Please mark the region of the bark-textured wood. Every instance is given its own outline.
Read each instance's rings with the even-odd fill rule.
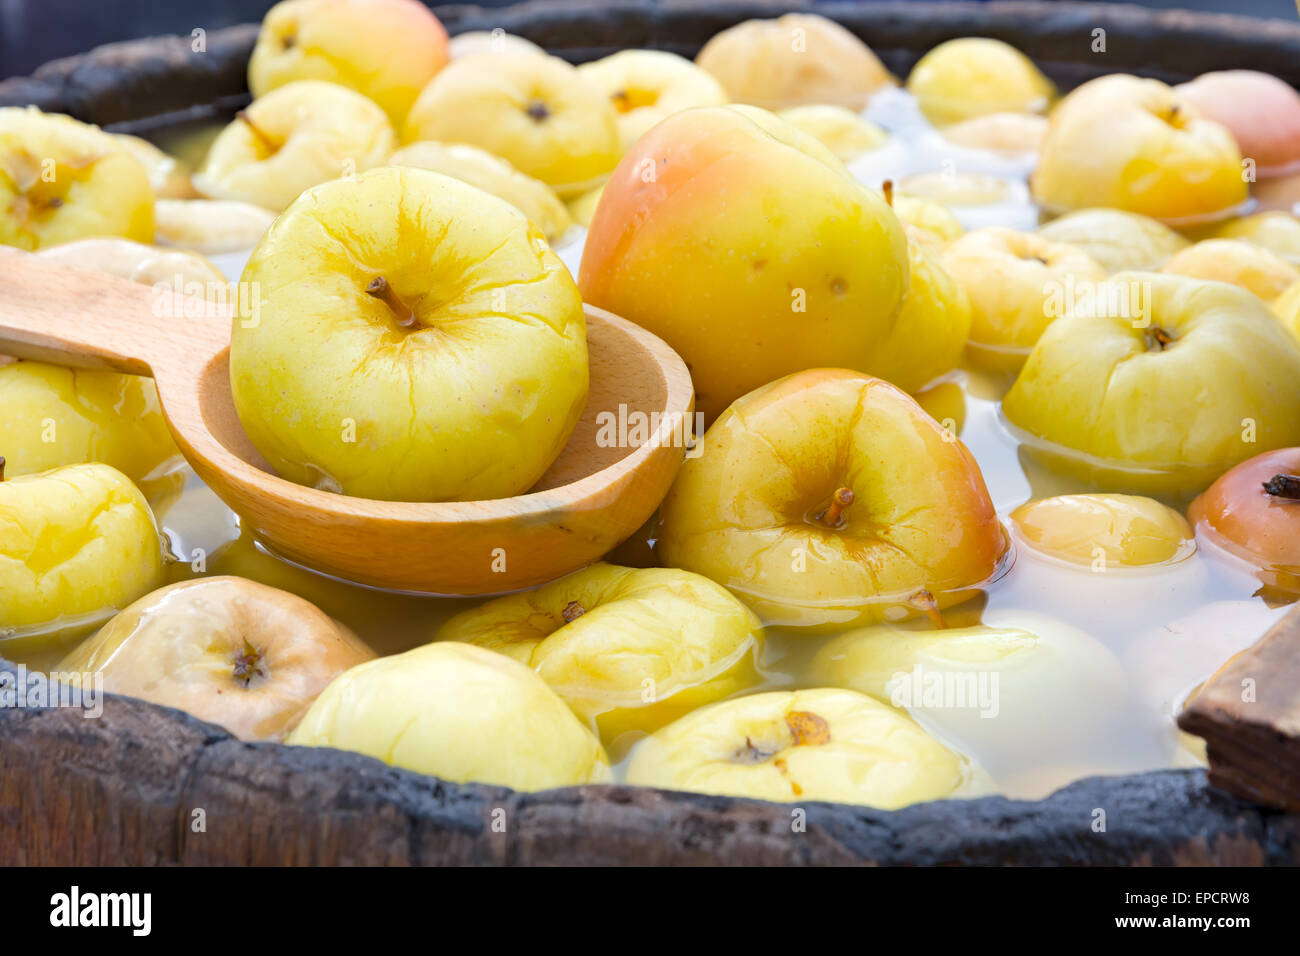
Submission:
[[[884,1],[816,3],[815,11],[838,20],[869,43],[894,72],[903,76],[923,53],[944,40],[971,35],[998,37],[1021,48],[1065,89],[1108,72],[1135,72],[1177,83],[1209,70],[1240,68],[1264,69],[1300,87],[1300,24],[1220,14],[1145,8],[1120,4],[994,0],[989,3]],[[152,125],[151,118],[191,111],[198,115],[225,115],[247,99],[246,64],[256,38],[257,24],[209,32],[204,52],[195,52],[191,37],[160,37],[114,44],[45,64],[31,76],[0,81],[0,105],[33,104],[95,123],[140,128]],[[450,33],[499,28],[522,35],[576,63],[630,47],[658,47],[692,57],[713,34],[744,20],[815,8],[802,0],[533,0],[506,8],[482,8],[470,5],[435,5]]]
[[[1270,630],[1259,642],[1234,657],[1201,689],[1178,718],[1180,727],[1207,740],[1210,782],[1254,802],[1300,814],[1300,613],[1292,613]]]
[[[175,710],[109,694],[102,716],[90,720],[74,709],[0,709],[0,864],[358,864],[379,865],[488,864],[967,864],[1243,865],[1300,863],[1300,816],[1272,814],[1209,787],[1200,771],[1174,771],[1080,781],[1039,802],[1019,802],[998,797],[924,804],[893,812],[830,804],[787,805],[619,786],[593,786],[524,794],[497,787],[451,784],[340,751],[248,743]],[[1103,812],[1105,832],[1093,829]]]

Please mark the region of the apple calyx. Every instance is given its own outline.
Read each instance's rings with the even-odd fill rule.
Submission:
[[[1147,330],[1146,335],[1147,347],[1148,351],[1162,351],[1168,348],[1175,340],[1174,336],[1166,330],[1158,326],[1154,326]]]
[[[1300,500],[1300,475],[1280,473],[1263,483],[1264,491],[1271,496],[1291,500]],[[0,479],[2,479],[3,459],[0,457]]]
[[[279,150],[279,146],[273,141],[269,135],[250,119],[246,111],[241,110],[236,113],[236,118],[244,123],[262,148],[269,154],[274,154]]]
[[[246,689],[255,678],[263,678],[267,676],[266,670],[262,663],[263,654],[259,651],[245,637],[242,651],[234,658],[233,677],[236,683],[241,683]]]
[[[906,601],[907,605],[921,612],[938,629],[943,629],[947,627],[938,606],[937,600],[929,589],[920,589],[908,597]]]
[[[539,100],[532,100],[525,109],[526,114],[536,122],[540,123],[548,119],[551,114],[549,107],[543,102]]]
[[[853,491],[847,487],[840,487],[832,495],[830,504],[814,516],[817,521],[831,528],[840,528],[846,523],[845,510],[855,502],[855,496]]]
[[[579,602],[575,600],[567,603],[563,609],[561,615],[565,623],[571,623],[586,613],[585,607]]]
[[[419,324],[414,312],[396,292],[383,276],[378,276],[369,283],[364,290],[367,294],[384,302],[394,314],[396,323],[400,327],[408,329],[415,327]]]

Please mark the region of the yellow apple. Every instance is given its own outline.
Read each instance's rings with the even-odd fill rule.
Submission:
[[[599,563],[532,591],[503,597],[455,616],[438,631],[438,639],[473,644],[508,655],[533,669],[583,719],[596,725],[607,743],[629,730],[650,732],[700,706],[726,697],[757,683],[756,658],[762,646],[758,619],[738,599],[709,579],[680,570],[657,568],[635,569]]]
[[[962,235],[965,231],[959,220],[945,204],[934,200],[892,192],[889,203],[911,239],[933,250],[941,249]]]
[[[67,268],[100,271],[140,283],[218,302],[229,301],[229,283],[219,269],[202,255],[191,252],[161,249],[120,238],[88,238],[60,244],[37,252],[40,257]]]
[[[1266,249],[1295,266],[1300,267],[1300,219],[1290,213],[1275,210],[1232,219],[1217,228],[1214,233],[1216,238],[1245,240]]]
[[[1273,311],[1281,321],[1284,328],[1300,343],[1300,281],[1285,290],[1272,304]]]
[[[1107,276],[1104,269],[1079,248],[1045,239],[1041,235],[997,227],[990,227],[969,232],[947,246],[940,255],[940,263],[969,295],[972,319],[967,353],[973,363],[991,371],[1014,371],[1020,367],[1041,334],[1061,313],[1055,303],[1072,284],[1098,283]]]
[[[278,740],[284,737],[325,687],[343,672],[374,657],[374,653],[352,634],[310,603],[294,595],[238,577],[218,576],[165,586],[137,600],[66,656],[57,669],[67,672],[101,672],[105,690],[184,710],[203,720],[222,726],[246,740]]]
[[[683,57],[663,50],[623,50],[599,60],[579,65],[578,70],[583,79],[605,94],[618,114],[617,120],[623,149],[627,149],[649,129],[672,113],[692,107],[721,105],[729,101],[726,92],[714,77]]]
[[[104,464],[84,464],[0,480],[0,655],[11,657],[78,638],[160,583],[162,575],[160,536],[151,511],[140,491],[120,472]]]
[[[135,158],[146,170],[152,190],[157,198],[188,198],[196,195],[190,177],[190,170],[182,160],[165,152],[149,141],[136,136],[124,134],[110,134],[116,143]]]
[[[851,689],[905,710],[926,730],[975,758],[988,771],[998,776],[1069,755],[1107,758],[1121,730],[1127,690],[1124,672],[1109,651],[1093,637],[1054,618],[1022,611],[989,612],[984,624],[940,629],[911,629],[882,625],[851,631],[827,643],[812,661],[809,679],[820,684]]]
[[[603,193],[605,187],[601,186],[569,202],[567,208],[574,221],[585,228],[589,226]]]
[[[980,173],[940,171],[916,173],[902,178],[895,185],[895,195],[926,199],[948,206],[969,206],[988,205],[1007,202],[1015,198],[1012,183],[999,177]]]
[[[1230,467],[1265,450],[1300,444],[1300,347],[1256,296],[1236,287],[1179,276],[1151,273],[1120,273],[1046,329],[1002,405],[1006,418],[1030,439],[1021,449],[1104,490],[1185,495],[1201,490]]]
[[[162,414],[155,386],[151,379],[99,369],[74,369],[32,361],[22,361],[0,366],[0,445],[6,460],[6,473],[11,477],[38,473],[62,466],[100,462],[121,471],[153,501],[177,489],[183,481],[183,460],[171,437]]]
[[[947,41],[929,51],[916,64],[907,80],[907,88],[929,121],[942,126],[993,113],[1045,113],[1056,94],[1055,87],[1023,53],[1003,41],[982,37],[966,37]]]
[[[1062,243],[1078,247],[1110,273],[1126,271],[1157,271],[1175,254],[1190,245],[1189,241],[1171,228],[1153,218],[1117,209],[1093,208],[1070,212],[1041,226],[1038,234],[1056,243]]]
[[[845,370],[815,369],[780,379],[739,399],[713,424],[699,445],[700,455],[686,460],[664,504],[657,549],[664,564],[700,573],[731,589],[768,624],[817,628],[850,626],[957,604],[995,575],[1007,544],[977,464],[966,448],[903,392],[881,380]]]
[[[1168,221],[1192,221],[1224,215],[1247,200],[1247,184],[1237,143],[1225,128],[1200,116],[1170,88],[1157,80],[1114,74],[1090,81],[1069,94],[1054,111],[1031,183],[1034,196],[1045,208],[1058,211],[1096,207],[1112,207]]]
[[[1161,271],[1168,273],[1234,284],[1251,292],[1266,302],[1272,302],[1293,284],[1300,281],[1300,270],[1264,247],[1239,239],[1206,239],[1178,252],[1167,261]]]
[[[655,733],[634,748],[627,773],[628,783],[669,789],[779,801],[826,801],[894,809],[914,803],[961,795],[976,773],[967,760],[933,738],[902,713],[852,690],[812,689],[757,694],[704,707]]]
[[[889,140],[889,134],[882,128],[849,109],[833,105],[820,104],[794,107],[779,112],[780,118],[818,139],[840,159],[846,161],[881,147]]]
[[[282,477],[371,499],[425,501],[485,499],[511,496],[529,488],[560,453],[585,404],[588,380],[585,326],[579,290],[536,226],[514,207],[467,184],[426,170],[389,165],[359,176],[313,187],[281,215],[250,257],[241,280],[260,290],[256,317],[241,306],[233,324],[230,367],[234,406],[251,441]]]
[[[485,53],[517,55],[530,55],[535,54],[546,55],[545,50],[531,41],[498,28],[491,31],[470,31],[458,34],[451,38],[449,46],[451,58],[456,59]]]
[[[946,126],[942,131],[943,138],[952,143],[964,147],[1010,154],[1039,152],[1049,125],[1047,118],[1036,114],[996,112],[974,117]]]
[[[153,193],[146,170],[113,136],[66,116],[43,113],[35,108],[0,107],[0,244],[31,250],[90,236],[118,236],[150,243],[154,233]]]
[[[275,219],[275,214],[261,206],[246,202],[202,199],[159,199],[155,205],[156,225],[155,242],[161,246],[178,248],[211,255],[250,249],[259,241]]]
[[[395,135],[384,111],[361,94],[337,84],[318,80],[302,80],[278,87],[240,112],[215,140],[201,170],[193,176],[196,187],[205,197],[254,203],[278,213],[309,187],[338,178],[349,178],[384,162],[396,146]]]
[[[833,104],[861,110],[876,91],[896,84],[893,78],[869,47],[844,27],[819,15],[793,13],[771,20],[749,20],[722,31],[709,40],[696,57],[696,64],[716,77],[733,100],[774,110],[807,104]]]
[[[329,81],[356,90],[379,105],[395,125],[402,122],[419,92],[449,60],[448,37],[439,19],[420,0],[283,0],[267,12],[249,62],[247,83],[255,98],[293,82],[305,80]]]
[[[595,736],[535,672],[507,656],[466,644],[446,640],[362,664],[337,677],[321,694],[288,738],[291,745],[324,746],[359,752],[393,765],[455,782],[495,784],[527,791],[606,781],[610,774],[607,758]]]
[[[1192,528],[1179,512],[1151,498],[1116,494],[1072,494],[1030,501],[1014,510],[1010,518],[1021,539],[1036,551],[1069,563],[1104,570],[1114,567],[1140,567],[1174,562],[1190,555],[1196,549]]]
[[[573,220],[565,206],[546,184],[520,172],[503,159],[477,147],[463,144],[444,144],[431,141],[420,141],[397,150],[388,160],[389,165],[411,166],[438,172],[474,186],[511,203],[542,229],[548,239],[555,240],[573,226]]]
[[[404,123],[403,142],[429,140],[473,144],[505,159],[520,171],[549,185],[564,199],[573,198],[597,186],[615,165],[622,150],[617,115],[608,98],[565,61],[552,57],[498,55],[489,53],[456,59],[422,91]]]
[[[904,229],[881,196],[860,186],[823,144],[770,114],[747,106],[687,110],[662,121],[627,153],[608,183],[590,225],[579,276],[584,300],[627,318],[657,334],[680,353],[693,374],[697,407],[710,421],[744,393],[792,371],[826,365],[864,368],[894,325],[908,284],[908,254]]]

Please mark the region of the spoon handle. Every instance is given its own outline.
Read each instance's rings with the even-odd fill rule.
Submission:
[[[30,253],[0,247],[0,353],[76,367],[105,367],[127,373],[151,376],[200,367],[230,344],[231,308],[98,272],[75,270],[52,266]]]

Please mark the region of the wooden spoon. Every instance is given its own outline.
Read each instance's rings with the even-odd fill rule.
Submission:
[[[664,497],[684,457],[694,402],[691,380],[682,360],[658,337],[601,309],[586,307],[591,382],[587,407],[564,451],[530,492],[511,498],[472,502],[414,503],[361,499],[302,486],[277,477],[247,438],[236,415],[228,380],[231,309],[99,273],[52,267],[29,253],[0,249],[0,352],[69,366],[102,367],[155,378],[168,426],[188,463],[254,535],[279,555],[317,570],[371,586],[452,595],[501,593],[542,583],[596,561],[646,521]],[[650,440],[636,448],[598,440],[598,413],[644,414],[656,429]]]

